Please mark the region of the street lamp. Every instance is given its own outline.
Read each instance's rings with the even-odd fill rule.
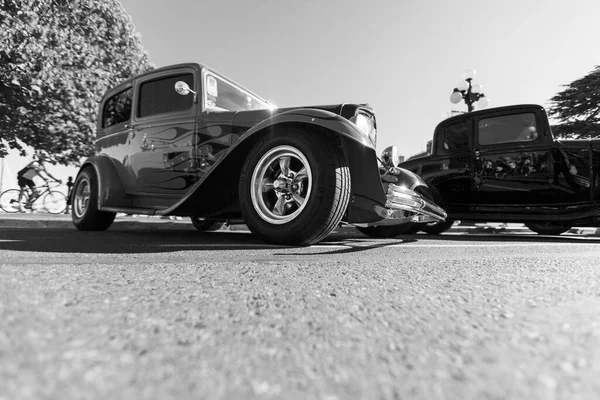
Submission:
[[[474,69],[466,69],[462,76],[464,80],[458,83],[454,89],[450,97],[451,103],[456,104],[463,100],[464,100],[468,107],[468,113],[474,110],[473,104],[477,103],[478,108],[486,108],[489,104],[489,99],[483,94],[483,86],[480,84],[472,84],[472,81],[475,76],[476,72]]]

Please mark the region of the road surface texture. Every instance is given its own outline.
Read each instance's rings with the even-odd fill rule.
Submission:
[[[466,235],[417,236],[378,241],[354,234],[335,234],[317,246],[290,248],[264,245],[248,233],[230,232],[199,233],[189,229],[132,231],[114,229],[98,233],[48,229],[0,229],[0,399],[308,399],[597,399],[600,392],[600,238],[564,236],[553,238],[534,235]]]

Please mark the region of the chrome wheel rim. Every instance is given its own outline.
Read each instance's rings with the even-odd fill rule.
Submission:
[[[262,156],[254,169],[251,180],[251,198],[254,209],[263,220],[272,224],[279,225],[287,223],[298,217],[305,207],[310,197],[313,179],[309,162],[302,152],[291,146],[279,146],[272,149]]]
[[[77,218],[82,218],[84,215],[88,207],[90,198],[90,182],[86,179],[82,179],[79,184],[74,194],[73,203],[73,212]]]

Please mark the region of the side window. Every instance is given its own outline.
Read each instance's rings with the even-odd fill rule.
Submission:
[[[463,121],[446,126],[443,132],[443,137],[439,146],[441,147],[438,149],[440,154],[447,154],[465,150],[469,150],[469,130],[467,121]]]
[[[186,73],[162,78],[142,83],[139,92],[139,104],[137,116],[142,118],[159,114],[182,111],[192,108],[193,98],[192,94],[184,96],[179,94],[175,91],[174,86],[177,81],[185,81],[192,89],[194,85],[193,73]]]
[[[486,145],[503,143],[524,142],[534,141],[538,136],[535,115],[534,113],[523,113],[483,119],[478,122],[479,142],[482,145]]]
[[[132,89],[130,88],[115,95],[108,99],[105,103],[102,116],[102,127],[106,128],[129,121],[131,117],[132,105]]]

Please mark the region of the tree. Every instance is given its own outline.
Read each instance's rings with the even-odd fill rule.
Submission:
[[[566,138],[581,139],[600,137],[600,66],[596,66],[595,69],[583,77],[567,85],[562,85],[565,89],[550,99],[550,107],[548,111],[549,115],[559,121],[559,124],[552,126],[553,133],[558,137]]]
[[[0,156],[5,156],[10,148],[19,150],[22,155],[26,155],[26,145],[47,154],[51,160],[66,165],[76,163],[81,158],[93,153],[93,141],[96,124],[99,101],[107,89],[117,83],[153,67],[130,18],[118,0],[0,0]]]

